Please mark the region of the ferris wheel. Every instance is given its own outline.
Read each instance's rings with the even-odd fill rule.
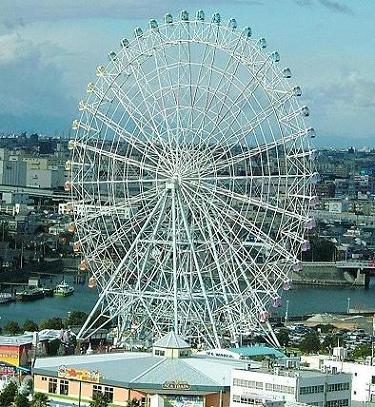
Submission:
[[[168,13],[162,23],[150,19],[148,31],[136,27],[133,40],[122,39],[119,50],[109,53],[109,63],[96,69],[97,80],[87,86],[88,99],[79,103],[80,119],[74,121],[75,139],[68,143],[72,156],[66,167],[71,170],[71,179],[65,186],[71,193],[72,201],[69,207],[74,215],[74,223],[68,227],[78,235],[73,250],[82,254],[80,268],[90,273],[89,285],[98,289],[98,300],[79,334],[84,339],[110,319],[116,321],[119,334],[151,339],[172,330],[194,342],[216,347],[238,342],[243,335],[265,334],[273,342],[277,341],[270,329],[268,319],[273,308],[281,305],[281,292],[290,288],[292,271],[301,272],[300,251],[310,248],[304,233],[315,226],[308,212],[318,203],[313,188],[319,177],[314,171],[314,152],[310,147],[310,139],[315,137],[315,130],[304,123],[310,109],[299,104],[300,87],[292,84],[290,68],[281,68],[279,52],[267,52],[265,38],[253,38],[251,28],[238,29],[235,18],[223,23],[218,12],[208,20],[201,9],[192,17],[184,10],[176,20]]]

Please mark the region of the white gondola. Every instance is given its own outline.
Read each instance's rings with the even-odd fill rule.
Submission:
[[[278,63],[280,60],[280,55],[278,51],[274,51],[271,55],[271,58],[274,63]]]
[[[212,23],[219,24],[221,21],[221,17],[219,13],[217,12],[215,12],[212,16]]]
[[[291,78],[292,74],[290,68],[284,68],[282,72],[284,78]]]
[[[168,13],[165,16],[165,23],[169,24],[173,23],[173,18],[172,14]]]
[[[87,271],[88,269],[88,261],[85,259],[81,260],[81,261],[79,265],[79,270],[82,271]]]
[[[72,223],[68,223],[66,226],[66,230],[70,233],[74,233],[76,229],[75,223],[71,222]]]
[[[89,83],[88,84],[86,89],[87,93],[91,93],[94,92],[95,88],[95,84],[91,82]]]
[[[72,183],[70,181],[66,181],[64,185],[64,189],[66,192],[70,192],[72,189]]]
[[[78,253],[81,252],[82,248],[81,244],[78,240],[77,242],[74,242],[73,245],[73,251],[74,253]]]
[[[246,38],[250,38],[252,36],[252,32],[251,27],[248,26],[244,28],[243,33]]]
[[[188,21],[189,19],[189,15],[187,11],[186,10],[182,10],[180,14],[180,19],[183,21]]]
[[[203,10],[198,10],[196,13],[196,20],[199,21],[204,21],[205,19],[205,14]]]
[[[308,137],[312,138],[312,139],[316,137],[316,133],[314,128],[310,127],[311,128],[306,129],[306,133]]]
[[[72,128],[73,130],[77,130],[79,126],[79,120],[75,119],[76,120],[73,120],[72,124]]]
[[[159,29],[158,28],[158,24],[156,19],[152,19],[149,21],[149,25],[150,29],[155,30]]]
[[[298,97],[302,95],[302,91],[300,86],[297,86],[293,87],[293,95],[297,97]]]
[[[66,171],[70,171],[72,167],[72,164],[70,160],[69,160],[67,161],[66,161],[65,165],[65,169]]]
[[[305,252],[310,250],[310,242],[307,240],[306,240],[302,243],[301,248],[301,249],[304,253]]]
[[[143,35],[143,31],[140,27],[136,27],[134,30],[134,36],[137,38],[141,38]]]
[[[116,61],[117,57],[116,53],[113,51],[108,54],[108,59],[111,61]]]
[[[302,116],[307,117],[310,115],[310,112],[308,107],[307,106],[304,106],[301,108],[301,112]]]
[[[277,297],[273,298],[272,302],[272,306],[275,308],[277,308],[281,306],[282,301],[280,296],[275,296]]]
[[[228,27],[232,30],[238,29],[237,28],[237,22],[235,18],[231,18],[228,23]]]
[[[292,268],[294,272],[298,273],[302,271],[303,268],[302,263],[301,261],[297,261],[297,262],[293,264]]]
[[[267,311],[263,311],[259,314],[259,318],[260,322],[264,323],[265,322],[269,319],[269,313]]]
[[[288,279],[284,281],[283,286],[283,290],[286,291],[290,290],[291,288],[291,281]]]
[[[91,288],[95,288],[97,286],[97,282],[95,278],[96,277],[90,277],[88,283],[88,287]]]
[[[129,46],[129,40],[125,38],[124,37],[121,41],[121,43],[120,43],[122,48],[128,48]]]
[[[259,47],[263,49],[267,47],[267,43],[265,38],[260,38],[257,43]]]
[[[100,77],[100,76],[104,76],[106,72],[106,68],[103,66],[101,65],[97,67],[96,70],[96,75]]]
[[[316,223],[315,219],[311,218],[306,221],[305,226],[307,230],[311,230],[315,229],[316,225]]]

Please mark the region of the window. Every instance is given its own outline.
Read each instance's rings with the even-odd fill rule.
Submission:
[[[339,383],[329,384],[327,390],[329,392],[340,391],[345,390],[349,390],[350,386],[349,382],[345,382],[347,383]]]
[[[375,384],[375,376],[372,376],[372,384]]]
[[[57,379],[55,378],[49,378],[48,385],[48,392],[51,393],[56,394],[57,392]]]
[[[60,380],[60,394],[63,395],[68,395],[69,393],[69,381],[67,380]]]
[[[300,395],[307,394],[322,393],[324,390],[324,386],[322,385],[319,385],[315,386],[309,386],[301,387],[300,390]]]
[[[156,349],[155,351],[155,355],[158,356],[163,356],[165,355],[165,351],[163,351]]]
[[[43,381],[47,381],[47,377],[41,377],[42,382]]]
[[[337,400],[327,401],[326,406],[327,407],[342,407],[349,406],[349,400],[347,399],[339,399],[341,400]]]
[[[112,402],[113,400],[113,393],[114,391],[112,387],[109,387],[105,386],[104,389],[104,394],[109,402]]]
[[[101,394],[102,392],[102,386],[100,385],[93,385],[93,390],[92,394],[93,398],[96,394]]]

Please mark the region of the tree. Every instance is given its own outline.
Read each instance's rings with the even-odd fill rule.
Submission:
[[[287,329],[281,329],[277,335],[276,336],[281,346],[287,347],[289,344],[289,333]]]
[[[34,332],[39,330],[38,324],[34,321],[30,320],[26,320],[23,325],[22,329],[25,331]]]
[[[309,240],[310,240],[310,250],[303,253],[302,257],[303,261],[332,261],[336,250],[335,244],[329,240],[319,237],[315,236],[311,236]]]
[[[140,400],[139,400],[135,398],[131,399],[133,400],[128,400],[128,407],[140,407],[141,405],[141,404]]]
[[[61,342],[59,339],[55,339],[53,340],[48,342],[46,348],[46,352],[48,356],[57,356],[58,354],[58,352]]]
[[[306,334],[303,338],[299,346],[300,351],[304,353],[317,353],[320,349],[320,340],[318,334],[314,332],[313,332]]]
[[[43,393],[36,392],[33,397],[31,405],[33,407],[49,407],[50,405],[49,400],[47,395]]]
[[[59,330],[65,327],[64,326],[62,319],[58,317],[54,317],[46,320],[41,321],[40,326],[40,328],[41,330],[46,329],[52,329]]]
[[[5,333],[11,334],[12,335],[16,335],[22,332],[22,331],[17,321],[8,321],[4,326],[3,328]]]
[[[64,324],[66,328],[70,327],[71,326],[79,326],[83,325],[86,320],[88,316],[88,314],[82,311],[72,311],[69,315],[64,321]]]
[[[19,393],[15,398],[15,404],[14,402],[15,407],[30,407],[30,403],[26,395],[22,394]]]
[[[94,395],[92,400],[89,405],[89,407],[107,407],[109,404],[108,398],[105,395],[101,393],[98,393]]]
[[[335,347],[339,346],[337,345],[343,346],[344,344],[342,339],[340,335],[334,335],[330,334],[332,335],[327,335],[324,339],[322,344],[321,345],[322,350],[326,350],[329,351]]]
[[[17,386],[15,383],[11,382],[4,388],[0,395],[0,406],[3,407],[9,407],[13,402],[16,396],[17,392]]]
[[[358,359],[365,358],[369,356],[371,356],[372,350],[372,345],[370,344],[364,344],[356,347],[352,354],[353,359]]]

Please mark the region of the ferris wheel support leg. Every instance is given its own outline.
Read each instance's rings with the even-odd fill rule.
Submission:
[[[266,324],[266,326],[268,331],[267,333],[270,338],[272,345],[278,348],[280,348],[281,347],[278,339],[275,334],[273,329],[269,321],[267,319]]]
[[[102,303],[111,288],[122,268],[140,239],[144,231],[148,226],[153,219],[154,215],[158,209],[165,195],[165,191],[160,197],[154,207],[149,216],[131,245],[128,251],[119,264],[110,279],[107,285],[103,291],[100,295],[95,305],[91,311],[84,324],[76,337],[82,339],[85,331],[89,325],[92,319],[99,307]],[[113,315],[112,318],[113,318],[117,315]]]

